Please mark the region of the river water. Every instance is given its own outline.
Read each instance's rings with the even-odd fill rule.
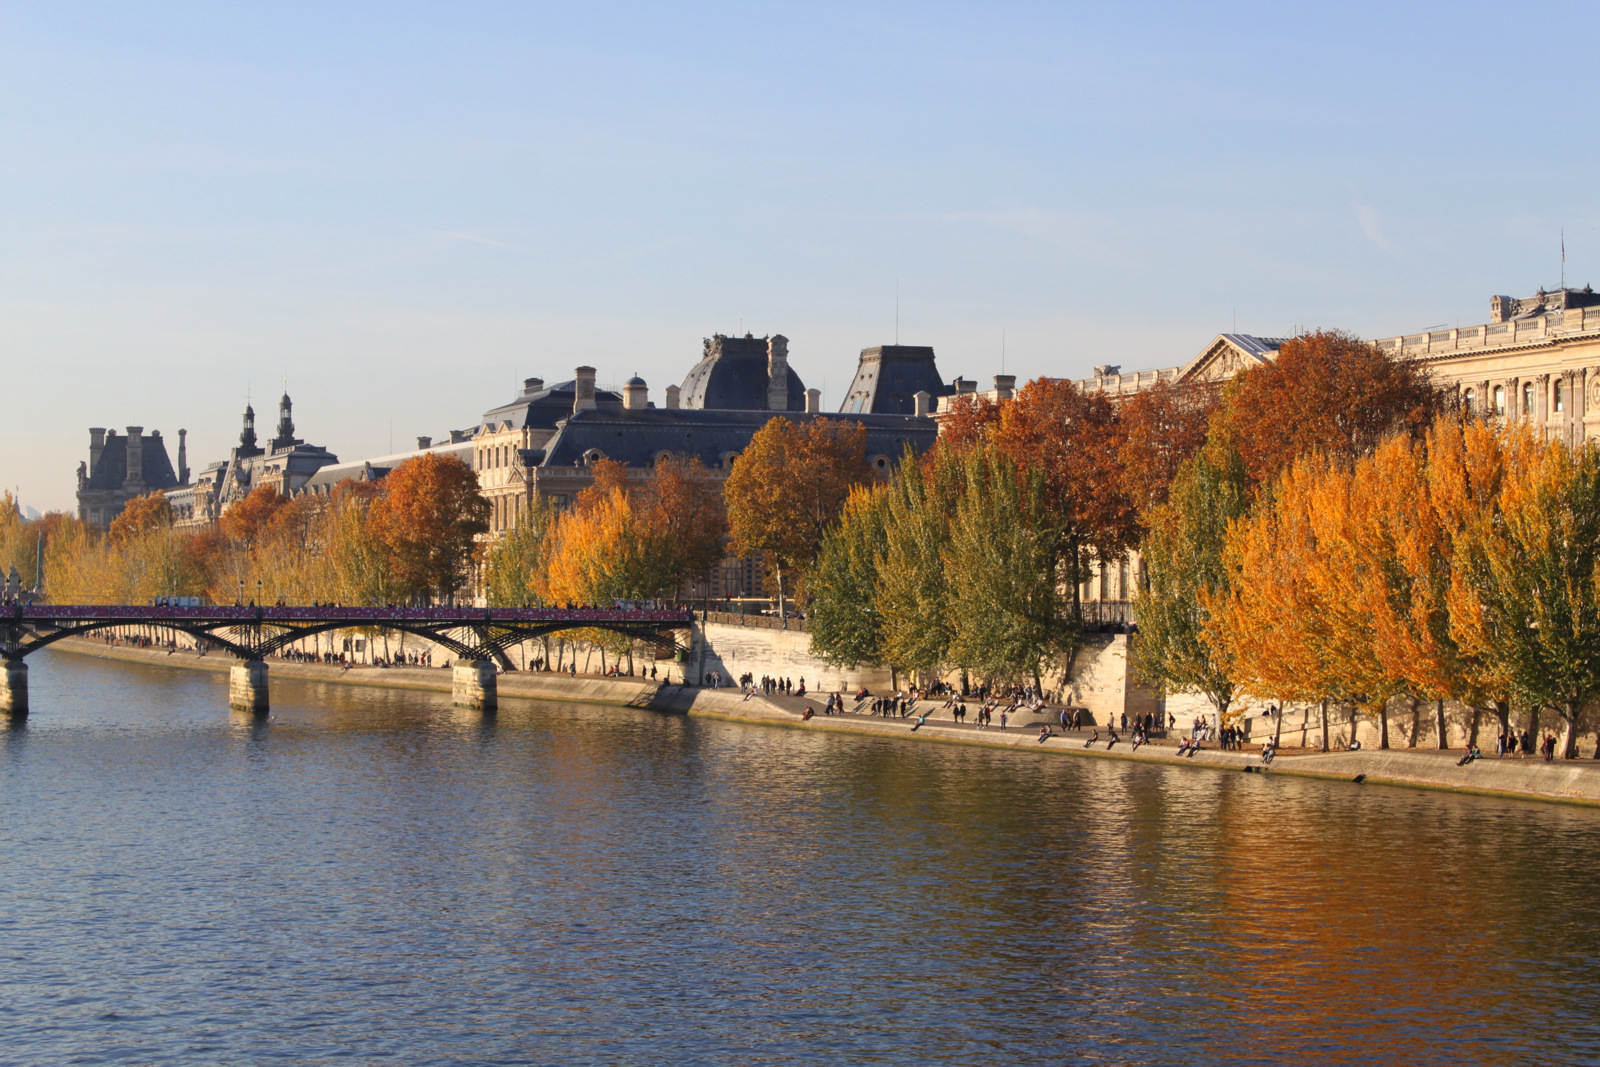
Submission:
[[[620,709],[511,701],[489,720],[434,695],[274,681],[274,713],[264,725],[226,711],[225,677],[42,652],[32,663],[33,718],[0,736],[0,1064],[105,1063],[689,1064],[882,1063],[1016,1064],[1593,1063],[1600,1059],[1600,811],[1422,792],[774,729]]]

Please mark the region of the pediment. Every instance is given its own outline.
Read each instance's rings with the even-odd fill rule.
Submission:
[[[1231,378],[1242,371],[1269,363],[1275,356],[1284,339],[1258,337],[1238,334],[1220,334],[1192,360],[1180,370],[1179,382],[1220,382]]]

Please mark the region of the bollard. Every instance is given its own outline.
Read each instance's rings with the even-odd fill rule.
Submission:
[[[495,711],[497,707],[497,677],[494,662],[485,660],[457,660],[453,668],[452,689],[453,705],[487,711]]]
[[[28,666],[20,660],[5,660],[0,666],[0,712],[14,719],[26,718],[28,712]]]
[[[229,704],[231,708],[253,712],[257,714],[267,714],[269,706],[268,665],[262,660],[251,660],[233,665],[230,671]]]

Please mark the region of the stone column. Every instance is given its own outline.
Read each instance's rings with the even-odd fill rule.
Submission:
[[[820,413],[820,399],[821,395],[820,390],[813,388],[806,389],[805,410],[808,413]]]
[[[494,662],[486,660],[457,660],[453,666],[452,697],[454,705],[488,711],[497,710],[497,677]]]
[[[28,669],[26,663],[20,660],[0,660],[0,712],[14,719],[25,718],[28,713]]]
[[[268,664],[259,659],[234,664],[230,671],[229,702],[231,708],[265,714],[269,709]]]

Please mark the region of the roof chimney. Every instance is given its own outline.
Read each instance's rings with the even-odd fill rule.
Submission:
[[[543,390],[544,384],[541,378],[533,377],[524,379],[523,385],[523,394],[527,396],[535,394]]]
[[[976,387],[977,383],[975,381],[958,377],[953,383],[957,395],[964,395],[976,392]]]
[[[431,448],[432,444],[432,440],[431,436],[417,436],[417,450],[425,450]]]
[[[128,487],[138,487],[143,485],[142,462],[142,426],[128,426],[126,444],[126,475],[124,485]]]
[[[787,339],[779,333],[768,340],[768,372],[767,409],[773,411],[784,411],[788,409],[788,386]]]
[[[808,413],[820,413],[820,390],[814,388],[806,389],[805,400],[805,411]]]
[[[597,409],[596,394],[596,369],[588,366],[580,366],[575,369],[575,384],[573,412]]]
[[[186,453],[186,429],[181,428],[178,432],[179,436],[178,459],[178,479],[180,485],[187,485],[189,481],[189,472]]]
[[[925,417],[929,415],[932,396],[929,392],[923,390],[914,393],[914,414],[919,417]]]
[[[1016,376],[1012,375],[997,375],[994,377],[996,400],[1003,400],[1010,399],[1014,396]]]
[[[681,390],[678,385],[668,385],[665,389],[665,397],[666,409],[675,410],[680,408],[680,394]]]
[[[104,428],[90,428],[90,452],[89,469],[91,477],[99,463],[104,447],[104,441],[106,432]]]

